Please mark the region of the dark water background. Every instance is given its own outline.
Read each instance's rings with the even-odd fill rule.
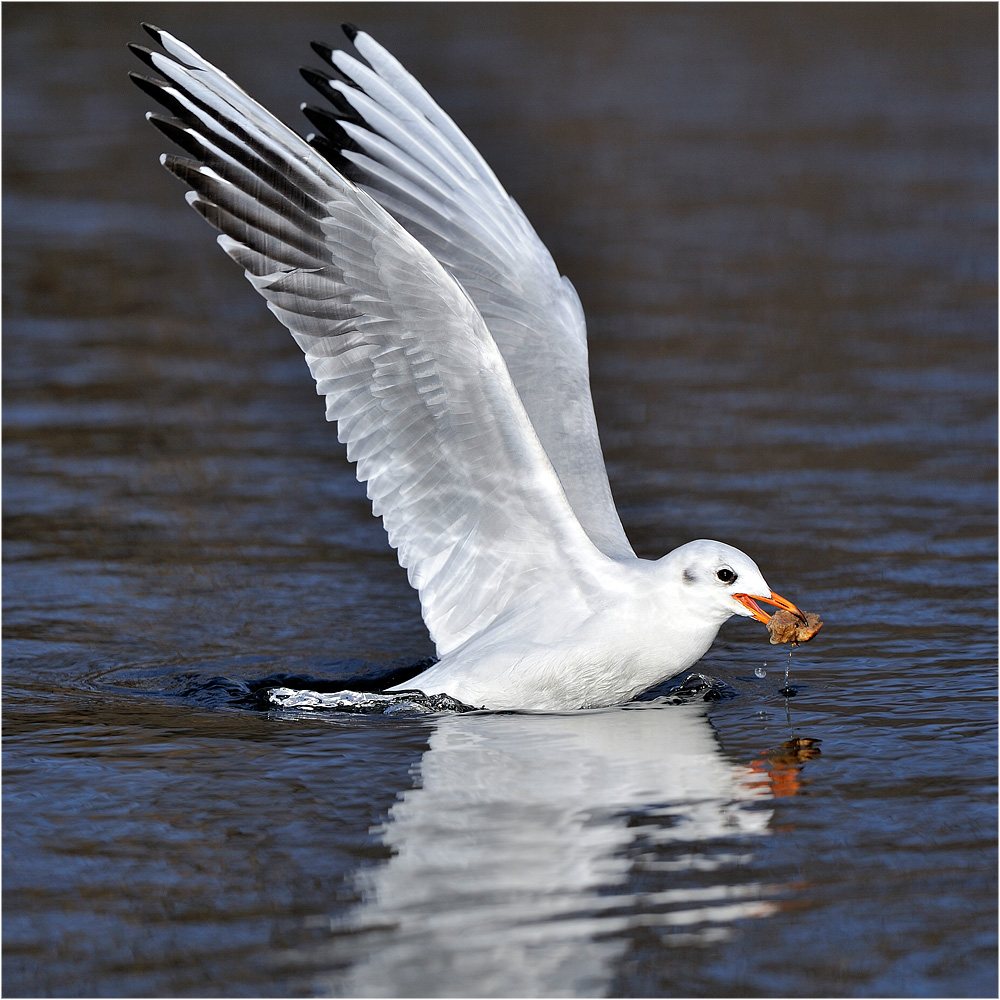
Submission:
[[[996,992],[996,7],[992,5],[225,5],[5,3],[3,14],[4,210],[4,755],[4,995],[993,996]],[[730,622],[701,667],[734,695],[711,704],[641,706],[568,716],[488,715],[397,718],[258,711],[240,698],[265,676],[292,672],[327,681],[408,664],[431,652],[416,604],[333,434],[299,353],[155,161],[167,144],[142,120],[150,102],[124,78],[142,19],[176,31],[297,128],[310,39],[338,40],[341,19],[363,24],[415,73],[480,147],[578,289],[588,314],[595,400],[614,492],[636,551],[653,557],[692,537],[719,537],[751,552],[776,590],[826,618],[824,633],[792,658],[793,699],[779,695],[787,659],[752,621]]]

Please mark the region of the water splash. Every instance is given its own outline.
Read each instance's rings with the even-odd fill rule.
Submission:
[[[379,714],[384,715],[436,713],[445,711],[462,712],[477,710],[446,695],[426,695],[418,691],[407,691],[389,694],[345,690],[329,693],[280,687],[267,690],[268,703],[277,708],[293,710],[310,710],[335,711],[359,714]]]

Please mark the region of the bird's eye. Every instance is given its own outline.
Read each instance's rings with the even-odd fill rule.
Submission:
[[[717,571],[717,577],[722,583],[729,584],[733,582],[737,579],[737,574],[731,569],[727,567],[723,567]]]

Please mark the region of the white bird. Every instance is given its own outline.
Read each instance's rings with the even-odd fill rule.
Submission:
[[[201,56],[165,31],[144,26],[165,52],[130,46],[163,80],[133,74],[133,79],[175,117],[146,116],[191,156],[162,155],[160,162],[190,186],[187,201],[222,233],[217,239],[299,344],[337,430],[419,598],[439,661],[402,686],[490,709],[570,710],[619,704],[692,666],[709,648],[723,622],[735,614],[769,620],[757,601],[802,613],[770,589],[754,562],[740,550],[716,540],[691,541],[654,562],[636,557],[624,533],[610,490],[590,395],[585,323],[578,295],[476,149],[413,77],[367,33],[344,26],[363,60],[315,43],[328,68],[302,74],[333,103],[334,112],[302,107],[324,134],[303,140]]]

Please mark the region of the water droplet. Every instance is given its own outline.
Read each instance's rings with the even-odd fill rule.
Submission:
[[[756,677],[761,678],[766,677],[766,670],[762,667],[757,667],[754,672]]]

